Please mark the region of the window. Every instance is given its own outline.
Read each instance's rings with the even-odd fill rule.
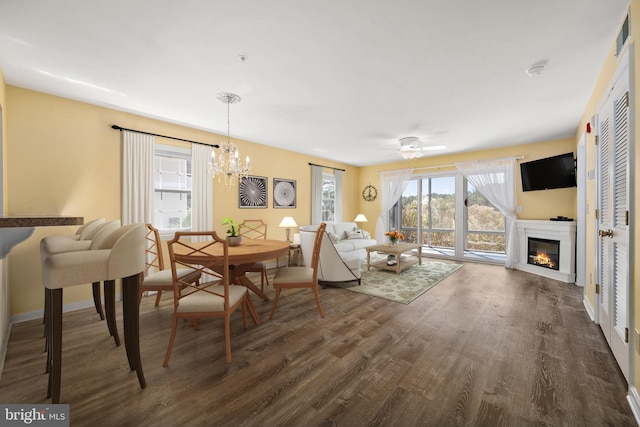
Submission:
[[[156,145],[154,157],[154,181],[155,185],[154,226],[162,232],[164,231],[191,230],[191,191],[192,187],[191,176],[191,157],[190,150],[176,147]]]
[[[323,174],[322,187],[322,213],[321,217],[323,222],[331,221],[335,221],[335,207],[336,185],[335,176],[332,174]]]
[[[619,57],[626,43],[629,38],[629,18],[627,14],[620,30],[616,39],[616,56]]]

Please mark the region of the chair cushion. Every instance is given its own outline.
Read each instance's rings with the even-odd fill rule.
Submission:
[[[355,242],[358,240],[343,240],[338,243],[334,245],[336,249],[339,253],[348,252],[355,250]]]
[[[309,283],[313,281],[313,269],[309,267],[286,267],[280,268],[276,271],[276,274],[273,280],[274,285],[277,285],[279,283]]]
[[[144,277],[143,286],[156,287],[161,286],[165,286],[169,288],[173,288],[173,279],[171,270],[161,270]],[[200,273],[199,271],[192,269],[178,269],[178,278],[184,278],[189,275],[195,273],[199,275]]]
[[[222,296],[214,295],[204,291],[197,291],[180,299],[179,304],[176,311],[180,313],[199,312],[219,312],[224,311],[224,299]],[[249,290],[243,286],[233,285],[229,287],[229,302],[230,306],[236,305],[247,292]],[[215,285],[207,288],[212,291],[220,294],[224,293],[224,285]]]

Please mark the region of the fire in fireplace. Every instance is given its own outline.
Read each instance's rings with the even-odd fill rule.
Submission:
[[[555,270],[559,270],[560,241],[528,237],[528,257],[527,262],[530,264]]]

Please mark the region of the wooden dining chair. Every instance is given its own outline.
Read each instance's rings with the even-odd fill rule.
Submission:
[[[266,239],[267,235],[267,225],[263,220],[260,219],[256,220],[246,220],[240,224],[240,234],[243,238],[254,239]],[[262,262],[257,262],[246,271],[251,272],[257,272],[261,273],[261,290],[264,291],[264,284],[269,285],[267,274],[267,270],[266,261]]]
[[[147,291],[153,291],[157,292],[155,302],[155,306],[159,306],[163,290],[173,294],[173,279],[171,269],[165,269],[164,259],[159,231],[152,224],[146,224],[145,247],[145,266],[143,282],[140,284],[139,301],[140,303],[143,293]],[[200,279],[201,275],[199,271],[192,269],[180,269],[177,274],[179,275],[181,280],[193,283],[198,283]]]
[[[243,286],[231,286],[230,282],[228,246],[226,239],[219,237],[215,231],[209,232],[176,232],[175,237],[168,242],[169,253],[174,290],[174,304],[173,323],[169,345],[163,364],[165,368],[168,364],[174,343],[179,319],[224,318],[226,363],[231,363],[230,328],[230,317],[237,309],[241,308],[244,329],[248,328],[246,315],[252,303],[247,288]],[[184,280],[178,273],[180,268],[193,269],[201,273],[203,277],[213,277],[212,281],[196,285],[189,281]],[[191,238],[197,236],[210,238],[210,240],[191,243]]]
[[[310,266],[300,267],[295,266],[291,267],[278,268],[273,279],[273,285],[276,291],[272,310],[271,311],[270,318],[271,320],[278,304],[280,294],[282,289],[299,288],[310,288],[313,292],[315,296],[317,306],[321,317],[325,317],[324,316],[320,301],[318,287],[318,270],[320,250],[327,223],[321,223],[316,232],[316,234]]]

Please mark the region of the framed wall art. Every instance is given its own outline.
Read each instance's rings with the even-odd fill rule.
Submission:
[[[273,208],[296,208],[296,181],[287,179],[273,178]]]
[[[268,179],[267,177],[253,176],[243,177],[239,185],[239,208],[267,208],[268,204],[267,193]]]

